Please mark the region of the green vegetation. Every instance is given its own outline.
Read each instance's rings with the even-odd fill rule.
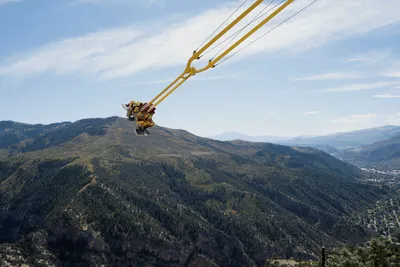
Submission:
[[[390,193],[389,187],[361,183],[356,180],[362,174],[357,168],[312,148],[293,148],[271,144],[240,142],[221,142],[197,137],[187,132],[155,127],[149,137],[135,137],[134,125],[127,120],[109,118],[82,120],[9,146],[7,158],[0,162],[0,256],[8,262],[55,265],[68,264],[123,266],[263,266],[268,258],[293,258],[304,261],[317,260],[321,246],[334,247],[349,243],[366,242],[374,233],[348,217],[371,207]]]
[[[387,241],[384,239],[378,238],[372,240],[368,246],[353,246],[344,248],[334,252],[327,260],[327,267],[355,267],[362,266],[385,267],[395,267],[400,265],[400,247],[398,244],[394,244]]]
[[[354,164],[358,166],[365,167],[373,167],[381,169],[390,170],[400,170],[400,134],[389,139],[377,142],[370,145],[364,146],[360,148],[351,149],[343,151],[339,155],[345,160]]]
[[[108,122],[109,123],[115,122],[116,118],[114,117],[105,120],[103,119],[90,119],[82,120],[72,124],[62,127],[53,129],[50,131],[45,131],[35,136],[31,139],[26,140],[26,142],[11,145],[8,147],[9,153],[13,154],[39,150],[55,146],[72,140],[76,137],[84,133],[95,136],[100,135],[100,136],[105,134],[105,128]]]
[[[325,254],[325,267],[396,267],[400,265],[400,245],[392,243],[382,238],[373,238],[372,240],[364,245],[352,246],[346,246],[340,249],[328,250]],[[323,266],[321,261],[315,261],[301,262],[293,260],[268,259],[264,265],[264,267],[304,267],[308,266],[313,267],[321,267]]]
[[[0,149],[7,148],[12,145],[24,140],[34,137],[39,136],[37,135],[48,133],[54,130],[60,129],[70,124],[71,123],[57,123],[46,125],[39,124],[31,125],[9,121],[0,121]]]
[[[376,202],[372,208],[366,210],[361,213],[356,213],[351,216],[351,220],[355,223],[363,226],[374,231],[382,237],[392,242],[400,243],[400,240],[398,234],[400,230],[400,223],[399,219],[400,215],[400,198],[398,190],[393,189],[391,193],[387,197]]]

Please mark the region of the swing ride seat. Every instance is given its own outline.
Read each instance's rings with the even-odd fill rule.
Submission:
[[[155,124],[153,120],[152,121],[152,117],[155,113],[156,108],[152,105],[148,105],[148,103],[144,103],[133,101],[129,102],[131,103],[126,104],[122,104],[122,106],[126,111],[127,109],[127,116],[129,121],[136,121],[136,134],[141,136],[142,135],[148,135],[149,133],[147,129],[154,126]]]

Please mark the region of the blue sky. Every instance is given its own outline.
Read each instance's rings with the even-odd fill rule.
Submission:
[[[209,136],[224,132],[237,131],[250,135],[276,135],[283,136],[314,135],[353,130],[390,124],[400,126],[400,0],[377,0],[338,1],[319,0],[309,8],[216,68],[192,77],[158,106],[154,121],[161,126],[184,129],[201,136]],[[68,0],[62,1],[0,0],[0,120],[12,120],[30,123],[48,123],[60,121],[73,121],[90,117],[125,116],[121,104],[132,100],[149,101],[181,73],[193,50],[244,1],[240,1],[122,0]],[[312,0],[296,0],[290,6],[246,41],[245,45],[307,5]],[[270,1],[266,0],[243,23],[255,16]],[[249,0],[240,11],[255,1]],[[201,66],[202,61],[194,65]]]

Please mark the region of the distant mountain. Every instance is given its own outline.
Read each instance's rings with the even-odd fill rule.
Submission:
[[[222,134],[212,137],[213,139],[220,140],[233,140],[237,139],[254,142],[270,142],[290,146],[294,145],[297,146],[309,146],[321,150],[330,154],[337,154],[340,150],[358,147],[370,144],[390,138],[400,134],[400,126],[395,126],[390,125],[379,127],[347,132],[337,133],[321,136],[301,136],[293,138],[270,136],[258,136],[254,137],[248,136],[235,132]]]
[[[340,153],[340,150],[335,148],[335,147],[328,145],[318,145],[312,144],[310,145],[297,145],[300,146],[306,146],[314,148],[335,156],[339,153]]]
[[[228,132],[209,137],[210,138],[215,140],[224,141],[230,141],[241,140],[251,142],[262,142],[273,143],[282,145],[287,146],[291,146],[293,145],[310,147],[318,149],[332,155],[336,154],[340,151],[334,147],[329,145],[319,144],[305,144],[307,145],[299,144],[295,144],[291,142],[292,137],[267,136],[266,135],[254,136],[250,136],[237,132]],[[303,137],[306,138],[311,138],[309,137]]]
[[[26,140],[10,140],[7,147],[0,150],[0,265],[70,265],[78,263],[85,266],[262,266],[273,255],[283,258],[315,259],[322,245],[331,246],[367,240],[370,236],[369,231],[350,222],[345,217],[372,205],[386,194],[386,188],[356,182],[361,170],[321,151],[311,148],[282,146],[268,143],[253,143],[242,141],[225,142],[199,137],[182,130],[175,130],[157,126],[151,129],[151,136],[138,137],[134,133],[134,123],[117,117],[102,119],[88,119],[41,128],[34,134],[27,134],[33,125],[8,124],[2,132],[17,133],[20,139],[25,132]]]
[[[382,141],[376,142],[370,145],[365,146],[358,148],[349,149],[342,152],[338,155],[345,161],[350,162],[361,167],[380,167],[400,170],[400,133],[399,135],[389,139]]]
[[[299,137],[291,139],[285,143],[289,144],[302,145],[328,145],[337,149],[344,149],[358,147],[370,144],[390,138],[400,134],[400,126],[395,126],[389,125],[385,126],[354,131],[339,133],[332,134],[323,136],[313,137]]]
[[[237,132],[226,132],[214,136],[208,137],[215,140],[224,141],[228,141],[241,140],[253,142],[269,142],[273,143],[275,142],[282,141],[290,139],[290,137],[269,136],[264,135],[256,136],[250,136]]]
[[[309,147],[317,149],[329,154],[333,156],[336,156],[341,150],[329,145],[319,144],[295,144],[288,142],[277,142],[276,144],[282,145],[285,146],[292,146],[305,147]]]

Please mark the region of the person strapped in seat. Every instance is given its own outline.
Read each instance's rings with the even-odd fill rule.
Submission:
[[[134,101],[130,101],[130,103],[126,104],[125,105],[127,110],[127,114],[126,115],[130,121],[136,121],[136,131],[138,135],[149,134],[147,130],[147,128],[153,127],[155,124],[152,118],[155,112],[155,108],[153,107],[150,109],[146,102],[145,103]]]

